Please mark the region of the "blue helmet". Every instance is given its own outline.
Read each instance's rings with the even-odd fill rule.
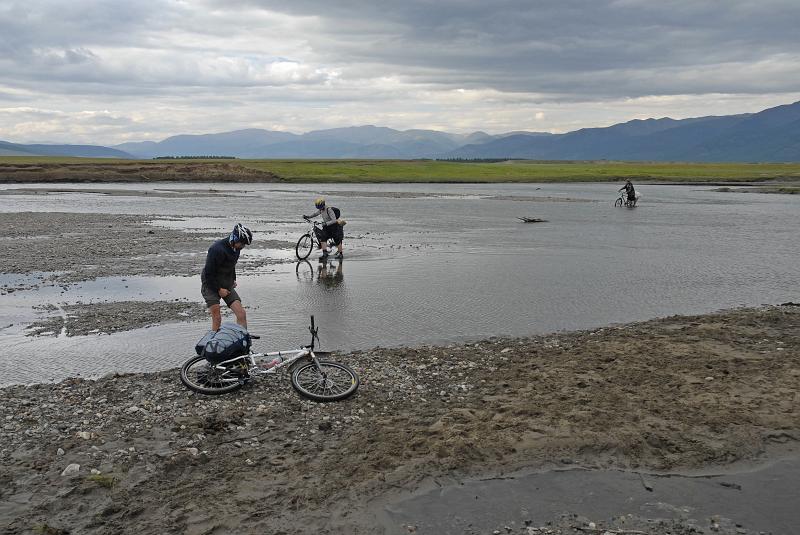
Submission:
[[[252,231],[246,227],[239,223],[234,227],[234,228],[229,237],[229,243],[233,244],[237,242],[243,243],[245,245],[249,245],[252,243],[253,235]]]

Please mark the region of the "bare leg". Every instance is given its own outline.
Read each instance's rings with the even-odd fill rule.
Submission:
[[[230,308],[233,312],[236,318],[237,325],[238,324],[246,329],[247,325],[246,312],[239,300],[233,302],[230,306]]]
[[[219,303],[215,305],[211,305],[208,309],[211,316],[212,324],[212,330],[216,332],[220,329],[221,323],[221,308]]]

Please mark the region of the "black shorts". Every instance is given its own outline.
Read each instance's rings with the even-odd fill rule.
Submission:
[[[202,285],[201,289],[201,293],[206,303],[207,307],[220,304],[220,300],[223,299],[229,308],[235,301],[242,301],[235,289],[229,289],[229,294],[224,298],[220,298],[219,293],[214,291],[206,285]]]
[[[316,231],[317,238],[322,242],[332,239],[337,246],[342,242],[343,238],[343,227],[337,223],[333,225],[325,226],[318,229]]]

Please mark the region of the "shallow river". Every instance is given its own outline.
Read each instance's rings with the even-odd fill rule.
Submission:
[[[281,263],[240,278],[240,293],[249,311],[251,331],[265,335],[257,348],[289,349],[307,341],[304,330],[309,313],[317,316],[323,348],[348,349],[474,340],[495,335],[522,335],[586,328],[676,314],[699,313],[742,305],[800,301],[798,268],[800,255],[800,196],[724,193],[700,186],[641,186],[642,199],[635,209],[613,208],[617,184],[470,185],[398,184],[376,185],[275,185],[163,184],[57,186],[61,189],[102,191],[5,196],[0,212],[29,211],[153,214],[154,224],[193,231],[213,229],[223,234],[238,221],[251,225],[259,236],[295,241],[305,228],[299,214],[311,212],[311,199],[322,191],[347,220],[345,260],[321,270],[314,253],[310,263],[295,264],[293,251],[244,251],[241,262],[246,270],[247,255],[267,254]],[[32,338],[24,336],[24,325],[37,318],[33,305],[108,300],[160,300],[180,298],[199,300],[199,277],[133,277],[102,279],[78,285],[17,292],[0,297],[0,384],[53,380],[74,375],[93,376],[114,371],[141,371],[176,367],[191,354],[194,342],[203,334],[207,322],[176,323],[112,335]],[[236,195],[219,199],[153,196],[154,190],[206,190],[212,188]],[[524,216],[542,218],[548,222],[525,224],[515,218]],[[0,273],[0,284],[20,280],[19,276]],[[108,190],[130,190],[132,195],[105,195]],[[178,216],[164,221],[154,216]]]

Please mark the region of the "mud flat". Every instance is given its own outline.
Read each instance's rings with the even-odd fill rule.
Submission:
[[[412,521],[396,526],[379,525],[377,511],[398,494],[411,493],[435,481],[457,481],[468,478],[502,478],[521,469],[544,470],[556,468],[616,469],[654,474],[704,470],[720,471],[741,462],[762,462],[776,455],[797,454],[800,431],[800,307],[790,305],[731,310],[702,316],[668,318],[592,330],[519,339],[491,339],[471,344],[371,350],[336,356],[358,369],[364,382],[355,397],[329,405],[309,402],[293,392],[285,372],[249,385],[237,393],[217,398],[194,395],[181,386],[177,370],[0,389],[4,408],[0,431],[0,523],[7,533],[348,533],[426,533]],[[494,533],[646,533],[655,535],[699,533],[759,534],[759,527],[736,520],[698,523],[652,518],[619,522],[630,511],[618,510],[610,519],[580,517],[568,510],[559,518],[531,518],[531,524]]]
[[[153,275],[166,276],[170,275],[187,276],[197,275],[203,264],[207,249],[212,242],[222,236],[186,232],[155,226],[159,217],[134,215],[28,212],[0,214],[0,273],[17,274],[47,273],[43,279],[30,279],[24,284],[0,284],[0,295],[45,284],[66,284],[113,276]],[[288,248],[294,244],[261,236],[253,245],[254,249]],[[248,262],[248,269],[256,269],[276,262],[267,257]]]
[[[94,303],[79,303],[61,306],[47,305],[40,307],[50,316],[29,325],[26,335],[31,336],[56,336],[62,333],[67,336],[78,336],[94,334],[107,334],[156,325],[168,322],[193,321],[208,318],[205,305],[176,299],[172,301],[121,301]]]

